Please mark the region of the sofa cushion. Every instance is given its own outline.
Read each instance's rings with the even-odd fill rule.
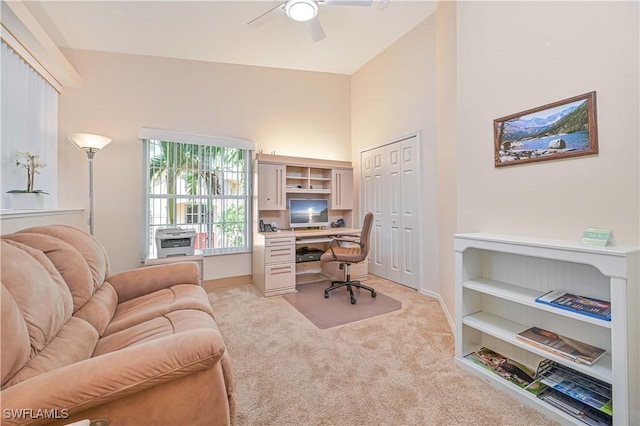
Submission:
[[[18,321],[8,320],[5,325],[5,316],[11,318],[15,316],[15,308],[6,312],[2,310],[2,330],[3,338],[7,338],[9,342],[15,341],[17,345],[23,345],[24,336],[23,331],[25,325],[28,333],[30,349],[30,357],[35,356],[51,342],[71,316],[73,305],[71,294],[61,275],[45,255],[40,251],[15,241],[3,239],[1,264],[2,274],[2,284],[10,294],[23,318],[24,326]],[[8,377],[4,377],[3,370],[3,386]],[[2,351],[3,358],[7,351]]]
[[[19,233],[32,233],[51,236],[63,241],[67,243],[80,253],[90,271],[91,283],[95,291],[105,280],[109,273],[109,260],[106,252],[101,243],[89,234],[76,228],[64,225],[50,225],[24,229]],[[63,263],[67,261],[63,256],[59,258],[63,261]]]
[[[48,235],[31,232],[19,232],[2,237],[6,240],[18,242],[43,252],[62,276],[73,297],[74,311],[80,308],[90,299],[97,287],[95,282],[92,277],[92,273],[85,259],[79,251],[68,243],[58,238]]]
[[[117,306],[118,297],[114,288],[108,283],[104,283],[84,305],[74,313],[75,317],[81,318],[92,324],[97,331],[102,336],[113,317]]]
[[[98,333],[92,325],[81,319],[72,316],[64,325],[60,331],[48,345],[41,351],[27,361],[23,368],[18,371],[6,384],[6,386],[11,386],[33,377],[73,363],[88,359],[91,355],[98,340]]]
[[[1,379],[4,389],[4,383],[10,378],[28,361],[31,350],[30,341],[26,323],[18,306],[15,300],[4,284],[1,287],[1,292],[0,296],[2,317],[1,320],[2,331],[0,334],[2,348],[11,348],[1,352],[1,360],[0,365]]]
[[[182,310],[167,313],[167,314],[130,327],[102,338],[98,342],[92,356],[97,356],[139,344],[148,342],[165,337],[186,332],[197,329],[218,329],[214,319],[207,313],[197,310]]]
[[[120,303],[117,307],[114,316],[103,335],[106,336],[130,327],[167,314],[174,311],[189,309],[193,309],[203,311],[213,317],[213,311],[204,291],[201,287],[190,284],[178,284],[165,289],[160,290]]]

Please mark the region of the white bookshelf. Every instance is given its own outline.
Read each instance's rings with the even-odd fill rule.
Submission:
[[[455,359],[457,364],[483,378],[502,390],[510,393],[562,423],[583,423],[537,398],[531,393],[483,369],[464,356],[485,346],[535,370],[541,360],[547,358],[610,384],[613,392],[613,424],[640,424],[640,401],[638,361],[638,321],[640,249],[636,247],[600,247],[571,242],[476,233],[455,235],[454,246],[456,253],[456,338]],[[534,325],[606,349],[607,354],[591,366],[574,363],[516,339],[516,335]],[[588,297],[611,301],[612,311],[610,322],[536,302],[536,298],[552,290],[562,290]]]

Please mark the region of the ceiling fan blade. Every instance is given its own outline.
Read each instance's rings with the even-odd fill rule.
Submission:
[[[251,21],[247,23],[247,25],[254,28],[258,28],[275,18],[277,16],[285,13],[284,6],[285,2],[280,4],[261,15]]]
[[[321,0],[318,2],[320,5],[353,6],[367,6],[365,7],[372,6],[373,0]]]
[[[320,22],[317,16],[309,21],[308,21],[311,31],[312,38],[314,42],[320,41],[326,37],[324,31]]]

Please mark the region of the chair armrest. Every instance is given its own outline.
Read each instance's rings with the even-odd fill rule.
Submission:
[[[166,383],[211,367],[221,361],[226,349],[221,335],[217,330],[201,328],[132,346],[85,360],[36,376],[1,391],[3,414],[7,410],[30,410],[34,413],[44,409],[57,409],[58,413],[71,415],[78,412],[122,398],[161,384]],[[27,415],[27,419],[3,418],[3,425],[31,424],[34,420]]]
[[[118,304],[134,298],[159,290],[180,284],[187,284],[200,285],[199,280],[199,265],[195,262],[180,262],[171,264],[151,266],[122,272],[108,277],[107,280],[114,288],[118,295]]]

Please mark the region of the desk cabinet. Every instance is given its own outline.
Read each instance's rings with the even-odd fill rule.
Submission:
[[[255,238],[253,257],[254,284],[263,292],[265,296],[269,296],[295,292],[296,276],[295,251],[295,238],[292,236],[283,236],[258,234]]]
[[[331,208],[334,210],[349,210],[353,209],[353,169],[332,169],[332,175]]]
[[[285,165],[259,163],[258,168],[258,210],[286,210],[285,176],[286,170]]]

